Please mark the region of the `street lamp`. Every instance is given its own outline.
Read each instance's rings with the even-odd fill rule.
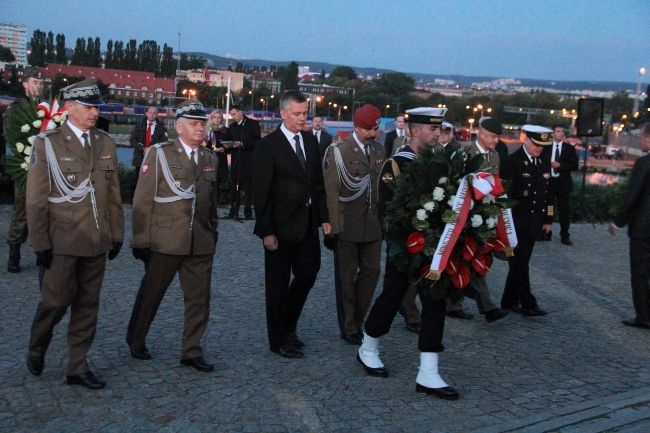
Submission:
[[[262,105],[262,109],[265,113],[266,109],[266,102],[267,102],[265,98],[261,96],[260,101]]]
[[[475,120],[473,117],[468,120],[469,124],[468,139],[468,141],[471,141],[472,137],[473,125],[475,121]]]
[[[248,93],[251,97],[251,101],[250,108],[252,112],[253,110],[253,91],[251,90],[249,90]]]
[[[327,116],[329,119],[330,114],[330,110],[333,104],[332,102],[328,102]]]
[[[633,115],[638,116],[639,103],[641,92],[641,84],[643,76],[646,72],[646,68],[645,67],[641,67],[638,72],[638,77],[635,96],[633,108],[632,113],[633,111]]]
[[[194,99],[197,93],[195,89],[183,89],[182,91],[182,95],[187,95],[187,99]]]
[[[384,117],[388,117],[387,114],[388,109],[390,108],[390,104],[386,104],[385,107],[385,113]]]

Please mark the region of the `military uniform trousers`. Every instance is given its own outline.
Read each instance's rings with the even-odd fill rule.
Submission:
[[[54,328],[64,316],[69,306],[71,311],[67,334],[68,356],[67,375],[78,375],[90,370],[85,357],[95,337],[100,292],[105,270],[106,254],[92,257],[79,257],[54,254],[50,267],[44,270],[41,288],[41,301],[38,306],[32,325],[29,352],[32,355],[44,357],[51,341]]]
[[[630,238],[629,250],[631,269],[631,282],[633,303],[636,314],[636,320],[639,322],[650,322],[650,239],[644,238]]]
[[[381,239],[368,242],[352,242],[339,239],[337,249],[340,282],[339,286],[340,291],[336,293],[338,323],[341,334],[345,336],[351,336],[361,332],[364,320],[372,299],[380,274],[381,250]]]
[[[145,339],[166,291],[178,271],[180,284],[184,297],[184,326],[181,359],[188,359],[203,356],[200,342],[208,323],[210,304],[210,288],[213,259],[213,254],[197,255],[170,255],[152,251],[145,283],[143,287],[141,301],[132,337],[132,346],[139,347],[145,345]]]
[[[26,241],[27,237],[26,197],[24,188],[22,189],[14,185],[14,208],[11,220],[7,237],[7,243],[10,245],[21,245]]]
[[[514,256],[508,260],[509,269],[501,301],[501,308],[509,309],[519,305],[524,308],[532,308],[537,307],[537,301],[531,290],[529,272],[529,263],[536,240],[523,236],[518,238],[518,244],[514,251]]]
[[[399,271],[390,259],[387,258],[383,291],[376,299],[368,315],[365,325],[365,333],[374,338],[378,338],[388,333],[410,283],[407,274]],[[445,320],[445,299],[434,300],[426,296],[419,290],[420,299],[422,304],[421,325],[418,343],[418,347],[421,352],[441,352],[445,349],[442,343]]]

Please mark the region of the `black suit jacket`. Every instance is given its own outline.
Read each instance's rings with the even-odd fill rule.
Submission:
[[[269,235],[275,235],[280,243],[285,242],[294,243],[302,240],[309,233],[314,234],[319,225],[329,221],[318,145],[312,133],[300,132],[304,144],[306,160],[306,169],[303,169],[293,148],[279,127],[262,139],[254,154],[253,165],[253,195],[256,217],[254,233],[262,239]]]
[[[250,178],[252,174],[253,155],[256,147],[261,139],[261,132],[259,124],[256,120],[243,116],[242,126],[234,122],[229,125],[230,136],[233,141],[241,141],[243,145],[239,148],[233,149],[230,152],[232,156],[231,166],[236,173],[234,175],[240,178]]]
[[[384,143],[385,151],[385,158],[387,159],[391,157],[392,155],[393,141],[397,138],[397,134],[396,130],[389,131],[386,135]]]
[[[629,237],[637,239],[641,238],[650,238],[650,153],[636,161],[629,179],[628,187],[623,204],[614,222],[619,227],[629,226],[628,231]]]
[[[135,126],[129,140],[131,145],[134,150],[133,154],[132,163],[133,167],[140,167],[144,156],[145,137],[147,126],[147,120],[146,117]],[[168,141],[167,129],[161,121],[157,118],[156,122],[156,126],[153,134],[151,138],[151,145]]]
[[[333,139],[331,135],[326,131],[323,129],[321,129],[320,134],[320,141],[318,144],[320,153],[321,161],[323,158],[326,150],[332,143]]]
[[[578,158],[574,146],[564,142],[561,144],[560,155],[558,162],[560,163],[560,167],[556,170],[560,176],[551,180],[555,182],[557,186],[556,190],[560,192],[568,192],[572,190],[573,186],[573,180],[570,172],[578,169]],[[550,161],[551,159],[553,149],[553,145],[547,146],[543,149],[543,156]]]
[[[550,161],[542,156],[540,160],[540,166],[536,166],[530,162],[522,146],[516,151],[505,158],[501,161],[499,173],[501,178],[510,180],[510,186],[507,192],[509,198],[515,199],[519,202],[512,210],[513,219],[517,236],[521,238],[536,239],[542,229],[542,225],[552,223],[552,212],[549,217],[548,209],[552,204],[547,193],[550,176]]]

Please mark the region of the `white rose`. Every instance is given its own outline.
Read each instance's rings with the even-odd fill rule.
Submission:
[[[474,214],[473,216],[472,214],[471,221],[472,227],[476,227],[475,228],[480,226],[483,224],[483,220],[482,216],[478,214]]]
[[[454,199],[455,201],[455,195],[452,195],[447,202],[447,204],[451,207],[453,207]]]
[[[15,145],[16,149],[19,153],[21,153],[23,152],[25,147],[23,143],[19,142],[18,141]]]
[[[433,193],[433,199],[436,201],[442,201],[444,197],[445,193],[444,189],[440,187],[435,187]]]
[[[435,203],[431,201],[424,203],[423,207],[427,212],[431,212],[432,211],[435,209]]]
[[[30,157],[28,156],[27,155],[24,159],[25,163],[29,164],[30,162]]]
[[[447,177],[441,177],[438,182],[438,184],[443,184],[447,183],[448,180]]]
[[[26,133],[24,132],[28,132],[31,128],[30,125],[26,124],[21,127],[21,132]]]
[[[62,119],[61,116],[57,115],[58,116],[54,116],[53,121],[57,123],[60,123]]]
[[[40,128],[40,127],[42,123],[42,121],[40,120],[36,120],[31,124],[36,128]]]
[[[35,141],[36,137],[35,135],[28,137],[28,143],[29,141],[30,145],[33,145]]]
[[[29,166],[26,162],[22,162],[24,163],[21,163],[21,168],[25,170],[26,171],[27,171]]]
[[[24,151],[23,153],[28,156],[31,155],[32,151],[32,148],[29,146],[25,146]]]
[[[42,110],[38,110],[37,115],[37,116],[41,118],[45,117],[45,112]]]
[[[427,218],[427,214],[425,210],[426,209],[418,209],[416,213],[416,218],[421,221],[425,221]]]
[[[489,229],[495,228],[497,221],[494,217],[490,217],[486,219],[486,223]]]

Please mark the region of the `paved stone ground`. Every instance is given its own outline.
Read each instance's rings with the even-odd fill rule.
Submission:
[[[212,316],[204,341],[207,358],[217,364],[215,374],[203,374],[178,364],[182,324],[182,298],[177,281],[171,287],[154,322],[147,342],[154,358],[151,362],[132,359],[124,342],[124,333],[142,269],[127,247],[108,267],[103,290],[97,336],[90,354],[92,366],[109,384],[104,391],[92,391],[64,384],[66,317],[56,330],[42,377],[29,375],[24,362],[31,320],[39,298],[34,257],[29,247],[24,247],[23,274],[6,274],[6,231],[12,207],[3,204],[0,211],[0,432],[366,432],[542,432],[650,431],[650,332],[624,327],[619,321],[632,315],[626,235],[610,238],[604,226],[578,225],[573,227],[574,247],[562,246],[557,239],[536,245],[532,269],[533,287],[541,306],[552,313],[542,319],[513,316],[489,325],[479,315],[469,322],[448,318],[445,336],[446,351],[441,356],[442,375],[461,392],[461,400],[448,402],[414,393],[414,383],[419,361],[415,335],[405,331],[401,317],[396,318],[391,333],[382,339],[382,355],[392,377],[385,379],[367,377],[354,359],[356,349],[338,337],[332,280],[332,255],[324,249],[321,272],[306,305],[298,332],[306,344],[304,360],[287,360],[267,351],[263,283],[263,255],[260,241],[251,234],[253,222],[222,221],[213,275]],[[496,300],[500,298],[507,266],[498,261],[488,278]],[[466,300],[466,311],[477,313],[472,300]]]

